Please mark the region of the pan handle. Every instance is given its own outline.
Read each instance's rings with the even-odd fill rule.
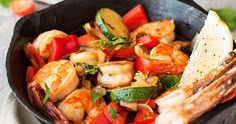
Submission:
[[[204,9],[198,4],[196,2],[192,0],[177,0],[180,1],[194,7],[203,12],[206,14],[209,13]]]

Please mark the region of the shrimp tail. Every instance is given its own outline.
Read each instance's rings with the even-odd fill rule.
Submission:
[[[233,82],[232,83],[235,85],[229,90],[228,91],[227,93],[226,93],[221,101],[221,103],[224,103],[232,99],[236,96],[236,81],[234,77],[232,80],[228,80]]]
[[[27,88],[28,94],[30,101],[32,104],[33,105],[37,108],[40,109],[43,105],[42,101],[43,99],[43,98],[39,89],[39,87],[34,86],[30,85],[34,82],[29,83],[27,84]]]
[[[59,124],[68,124],[68,120],[64,114],[50,101],[48,100],[44,105],[43,102],[42,103],[43,99],[42,93],[40,89],[39,85],[34,85],[33,83],[35,82],[32,82],[28,83],[27,87],[30,101],[32,104],[33,105],[38,109],[44,113],[49,117],[53,119],[54,123]]]
[[[45,62],[44,59],[40,56],[38,51],[36,49],[31,43],[27,43],[24,49],[24,51],[26,55],[29,59],[35,68],[40,69],[44,64],[45,66]]]
[[[198,81],[193,83],[193,89],[195,93],[199,90],[202,89],[207,86],[213,81],[216,80],[230,69],[235,65],[236,61],[236,49],[234,50],[227,55],[229,56],[226,56],[219,66],[219,67],[216,68],[212,70],[208,73],[205,76],[205,77]]]
[[[182,107],[187,114],[189,121],[190,122],[194,120],[198,117],[200,116],[214,107],[221,102],[221,101],[225,95],[228,91],[232,91],[232,87],[235,87],[235,82],[227,81],[228,80],[232,78],[232,77],[236,75],[236,68],[234,67],[223,75],[218,79],[212,82],[210,85],[199,91],[195,94],[189,98],[187,100],[182,106]],[[198,109],[195,108],[199,105]],[[210,91],[212,92],[209,92]]]
[[[44,106],[43,108],[44,110],[48,117],[49,116],[51,118],[53,118],[55,124],[69,124],[69,122],[65,115],[51,102],[49,101],[47,101]]]

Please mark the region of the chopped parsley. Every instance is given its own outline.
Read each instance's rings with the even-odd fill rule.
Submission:
[[[45,104],[47,101],[49,97],[50,93],[49,87],[48,87],[46,83],[44,83],[44,85],[46,89],[46,91],[44,92],[46,92],[45,96],[43,100],[43,104]]]
[[[87,64],[80,64],[84,70],[85,71],[84,78],[83,76],[84,80],[88,74],[89,75],[90,73],[90,75],[94,75],[98,73],[99,71],[102,75],[102,73],[99,68],[99,67]]]
[[[80,50],[86,49],[88,47],[86,46],[80,46]]]
[[[95,91],[91,91],[90,93],[92,104],[97,103],[95,102],[103,96],[104,95],[94,92]]]
[[[110,114],[113,119],[117,118],[119,115],[117,112],[117,109],[110,106],[109,107],[108,109]]]
[[[126,57],[126,60],[130,61],[134,61],[135,57],[136,56],[129,56],[131,57]]]
[[[126,47],[126,44],[130,42],[124,39],[119,37],[120,38],[117,38],[111,41],[105,40],[100,40],[100,44],[101,48],[108,47],[108,48],[112,48],[119,44],[122,44],[122,47]]]

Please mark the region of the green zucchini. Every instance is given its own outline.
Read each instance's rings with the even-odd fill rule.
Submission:
[[[142,100],[146,100],[148,99],[157,97],[159,92],[158,91],[158,86],[151,86],[149,87],[128,87],[118,88],[110,90],[107,90],[106,97],[107,99],[108,97],[108,100],[118,103],[122,100],[122,101],[129,102],[137,101]]]
[[[117,39],[117,38],[121,38],[128,39],[129,37],[129,31],[125,24],[124,23],[121,16],[113,10],[112,10],[108,8],[101,8],[101,9],[97,11],[95,19],[96,19],[96,22],[99,28],[102,32],[109,40],[113,41]]]

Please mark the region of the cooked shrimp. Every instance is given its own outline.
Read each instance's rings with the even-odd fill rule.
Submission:
[[[102,97],[93,104],[91,98],[90,93],[91,91],[87,89],[83,88],[81,89],[77,89],[75,90],[69,95],[60,103],[58,108],[63,112],[68,119],[74,123],[82,123],[84,120],[84,123],[89,124],[90,121],[102,112],[106,105],[106,104]],[[84,116],[85,117],[85,121],[84,118]],[[85,116],[86,115],[86,118]]]
[[[55,102],[58,100],[62,100],[69,94],[78,86],[79,82],[79,78],[77,77],[75,69],[73,65],[70,61],[66,60],[58,60],[60,61],[56,61],[50,62],[48,63],[38,70],[38,71],[34,76],[31,82],[28,82],[27,87],[29,97],[30,101],[36,108],[41,110],[43,111],[51,118],[57,123],[68,123],[68,121],[64,114],[59,111],[54,105],[53,102]],[[48,99],[44,105],[43,101],[43,98],[48,92],[50,94],[49,95]]]
[[[100,70],[102,72],[98,74],[97,79],[99,85],[109,88],[113,88],[117,87],[130,85],[131,82],[133,78],[134,72],[134,70],[133,63],[129,61],[115,61],[111,62],[107,62],[102,64],[100,64],[98,66]]]
[[[38,85],[45,91],[46,91],[45,84],[47,85],[50,91],[50,95],[49,97],[52,102],[54,102],[58,100],[62,100],[63,99],[77,87],[79,83],[79,80],[76,74],[75,68],[71,62],[67,60],[59,60],[61,61],[50,62],[48,63],[40,69],[39,70],[35,75],[33,78],[33,80],[28,86],[29,88],[34,87]]]
[[[96,53],[98,57],[97,64],[100,64],[105,62],[106,60],[106,55],[101,49],[97,48],[85,48],[85,51],[92,52]]]
[[[136,35],[139,34],[149,34],[157,38],[158,40],[159,38],[159,41],[167,43],[172,42],[175,38],[174,28],[175,28],[174,20],[172,19],[168,19],[164,20],[158,21],[147,23],[139,27],[134,31],[131,33],[131,37]]]
[[[39,52],[40,56],[44,58],[44,59],[48,59],[49,55],[50,57],[50,53],[49,44],[50,46],[52,42],[54,37],[63,38],[66,36],[67,36],[67,34],[61,31],[57,30],[49,30],[51,31],[47,31],[39,35],[33,42],[33,46],[37,49],[39,50]]]
[[[74,65],[75,63],[75,65],[79,63],[82,64],[82,63],[85,64],[93,65],[97,65],[98,61],[98,57],[96,53],[92,52],[85,51],[77,53],[72,53],[70,56],[70,60]]]
[[[221,102],[226,96],[230,94],[231,99],[235,97],[235,92],[234,90],[236,86],[235,80],[236,72],[236,66],[234,66],[236,62],[236,58],[235,54],[236,50],[233,50],[234,55],[225,60],[218,68],[212,70],[200,80],[186,85],[182,85],[176,90],[168,91],[161,96],[156,99],[156,102],[159,108],[158,109],[160,113],[156,120],[156,124],[185,124],[189,123],[197,118]],[[176,118],[173,120],[167,118],[169,118]]]
[[[161,62],[168,63],[169,63],[168,69],[165,69],[166,73],[170,73],[175,74],[182,72],[183,72],[188,62],[189,57],[184,53],[179,50],[178,50],[171,45],[161,42],[160,43],[160,44],[153,48],[150,53],[150,58],[155,60],[159,60],[161,65]],[[163,71],[165,70],[160,70],[160,72]],[[156,71],[158,71],[157,69]]]
[[[84,51],[77,53],[72,53],[70,56],[70,61],[74,64],[76,65],[77,63],[95,65],[103,63],[106,59],[106,55],[105,54],[102,50],[95,48],[85,48],[85,51]]]

